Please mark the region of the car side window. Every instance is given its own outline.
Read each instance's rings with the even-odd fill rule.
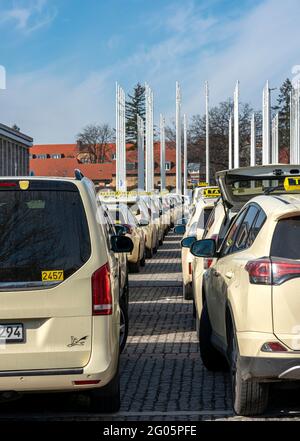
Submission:
[[[240,225],[241,225],[246,214],[248,210],[246,209],[241,212],[234,221],[231,226],[227,234],[224,239],[221,249],[220,253],[220,257],[223,257],[229,254],[233,244],[235,240],[235,238],[239,230]]]
[[[266,215],[262,209],[261,209],[250,231],[247,241],[247,247],[250,247],[254,242],[266,219]]]
[[[215,220],[215,207],[211,212],[208,219],[206,224],[204,233],[203,234],[203,240],[206,237],[209,230],[213,224]]]
[[[236,236],[233,244],[231,250],[231,252],[235,252],[243,250],[249,247],[249,243],[248,239],[250,234],[250,232],[258,214],[259,210],[257,206],[251,205],[250,205],[245,216],[244,217],[243,221],[240,226],[239,230]]]

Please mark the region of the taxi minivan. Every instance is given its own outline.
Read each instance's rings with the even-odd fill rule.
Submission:
[[[210,370],[221,370],[230,367],[234,410],[239,415],[255,415],[263,413],[267,406],[270,386],[274,383],[283,383],[300,382],[300,308],[299,304],[300,272],[300,165],[284,165],[280,164],[221,172],[217,174],[224,199],[228,205],[238,201],[245,203],[230,225],[220,246],[211,238],[194,242],[190,251],[197,258],[207,258],[212,260],[212,264],[203,275],[202,308],[199,333],[201,358],[205,366]]]
[[[94,185],[77,170],[74,178],[8,177],[0,178],[0,296],[1,300],[0,317],[0,391],[9,395],[40,391],[81,391],[88,394],[92,409],[106,411],[117,411],[120,405],[119,362],[120,312],[119,299],[120,295],[118,267],[115,253],[131,252],[132,241],[126,236],[109,235],[98,214],[102,208],[96,197]]]

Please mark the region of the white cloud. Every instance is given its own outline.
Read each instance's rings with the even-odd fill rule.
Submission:
[[[103,121],[107,121],[113,112],[114,101],[113,90],[107,88],[107,73],[91,73],[82,81],[78,83],[69,75],[62,77],[51,73],[44,70],[10,77],[7,89],[1,92],[0,122],[10,125],[17,122],[22,131],[34,137],[36,143],[51,143],[60,142],[65,143],[74,142],[76,134],[88,123]]]
[[[43,27],[52,22],[56,15],[56,8],[48,6],[47,0],[31,0],[26,2],[19,0],[12,5],[12,7],[8,8],[3,7],[2,12],[1,10],[0,24],[13,24],[17,30],[21,31],[24,33],[31,33]]]

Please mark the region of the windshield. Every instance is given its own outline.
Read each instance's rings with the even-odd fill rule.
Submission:
[[[0,289],[4,287],[33,286],[47,285],[54,282],[42,282],[42,271],[63,271],[63,279],[67,278],[82,266],[90,257],[91,249],[88,226],[80,195],[76,187],[72,185],[76,191],[66,191],[36,190],[22,191],[0,190]]]

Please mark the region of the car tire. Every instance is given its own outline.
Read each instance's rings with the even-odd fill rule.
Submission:
[[[221,371],[228,370],[228,364],[226,358],[211,344],[212,329],[208,312],[207,304],[204,303],[202,311],[200,320],[199,335],[200,353],[202,361],[205,367],[210,371]]]
[[[118,412],[120,408],[120,380],[119,373],[117,370],[117,373],[110,383],[105,386],[101,388],[89,391],[90,405],[90,410],[94,412],[113,413]]]
[[[128,334],[129,326],[128,305],[127,306],[123,299],[120,299],[120,353],[122,353],[126,345]]]
[[[192,314],[194,319],[196,319],[196,315],[197,315],[195,302],[193,299],[192,310]]]
[[[192,300],[193,298],[193,294],[192,287],[190,283],[186,284],[183,281],[183,298],[186,300]]]
[[[153,249],[146,248],[146,258],[151,259],[153,256]]]
[[[138,262],[129,262],[128,264],[129,268],[129,272],[132,273],[139,273],[140,271],[140,260],[136,261]]]
[[[266,409],[268,404],[269,388],[269,384],[246,380],[242,380],[241,370],[239,363],[239,355],[235,335],[232,327],[229,336],[229,346],[228,350],[229,354],[232,391],[233,409],[237,415],[246,416],[253,416],[262,414]]]
[[[140,265],[141,267],[145,267],[146,263],[146,252],[144,251],[143,257],[140,262]]]
[[[125,285],[123,291],[122,298],[125,303],[128,309],[129,301],[129,283],[128,274],[127,272]]]

